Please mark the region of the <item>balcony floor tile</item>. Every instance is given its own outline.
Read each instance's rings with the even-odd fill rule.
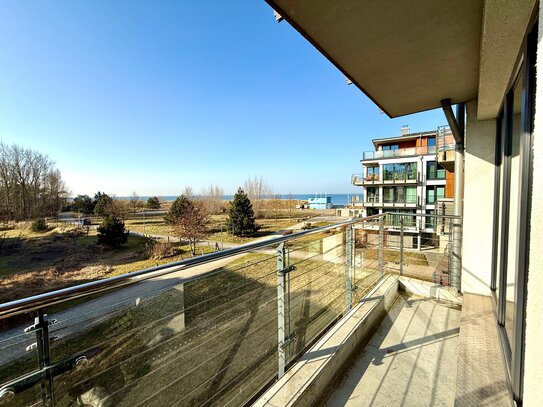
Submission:
[[[460,308],[430,299],[407,295],[403,292],[368,344],[349,368],[327,401],[326,406],[384,406],[389,407],[398,405],[407,406],[454,406],[456,380],[460,315]]]

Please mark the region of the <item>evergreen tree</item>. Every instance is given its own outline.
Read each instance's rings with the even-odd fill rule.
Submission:
[[[80,212],[85,215],[92,214],[94,210],[96,202],[92,200],[92,198],[87,195],[78,195],[73,201],[72,208],[75,212],[76,211]]]
[[[147,198],[146,207],[149,209],[160,209],[160,202],[158,197],[155,196]]]
[[[112,213],[113,205],[113,200],[110,196],[105,193],[98,192],[94,197],[95,199],[94,214],[97,216],[106,216]]]
[[[232,202],[230,202],[229,212],[229,216],[227,220],[227,226],[229,231],[236,236],[241,236],[245,235],[250,236],[255,234],[258,229],[255,220],[252,204],[246,193],[240,188],[239,188]]]
[[[168,212],[165,216],[164,219],[166,223],[172,225],[177,223],[179,219],[187,209],[187,208],[191,203],[185,195],[179,195],[175,200],[171,206]]]
[[[118,217],[114,215],[108,215],[103,221],[101,225],[98,228],[98,243],[101,244],[112,247],[118,247],[123,244],[127,243],[128,237],[128,233],[125,229],[125,225],[123,220]]]

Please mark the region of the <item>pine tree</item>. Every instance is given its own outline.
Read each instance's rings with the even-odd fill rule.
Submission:
[[[191,204],[188,198],[184,195],[179,195],[172,204],[168,212],[164,217],[165,223],[172,225],[177,223],[178,219],[182,216],[188,206]]]
[[[101,225],[98,228],[98,243],[108,246],[116,248],[123,244],[127,243],[128,233],[125,229],[125,225],[122,219],[114,215],[108,215],[103,221]]]
[[[258,229],[255,220],[252,204],[246,193],[240,188],[239,188],[232,202],[230,202],[229,215],[227,222],[228,231],[237,236],[241,236],[245,235],[250,236],[255,234]]]

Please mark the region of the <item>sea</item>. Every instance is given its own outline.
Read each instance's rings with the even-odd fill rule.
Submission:
[[[266,196],[265,199],[273,198],[278,196],[282,199],[291,199],[303,201],[307,201],[309,198],[329,196],[334,206],[345,206],[352,201],[352,197],[355,196],[361,201],[363,197],[359,194],[292,194],[279,194],[281,195]],[[177,196],[159,196],[159,198],[165,201],[171,201],[175,200]],[[224,195],[223,199],[228,201],[233,200],[233,195]],[[118,196],[117,199],[126,200],[131,198],[127,196]],[[150,196],[140,196],[139,199],[146,201]]]

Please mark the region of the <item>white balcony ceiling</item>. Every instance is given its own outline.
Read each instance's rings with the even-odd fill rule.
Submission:
[[[519,30],[529,17],[535,0],[495,0],[486,10],[483,18],[484,0],[265,0],[292,25],[386,113],[391,117],[395,117],[439,107],[442,99],[450,98],[454,103],[475,99],[480,95],[485,118],[497,114],[517,55],[513,55],[516,43],[520,44],[524,33]],[[501,42],[491,38],[481,44],[483,20],[486,28],[500,32]],[[504,20],[513,15],[518,17],[509,19],[516,24],[508,25]],[[480,94],[479,83],[485,87]],[[485,80],[479,81],[481,73]]]

